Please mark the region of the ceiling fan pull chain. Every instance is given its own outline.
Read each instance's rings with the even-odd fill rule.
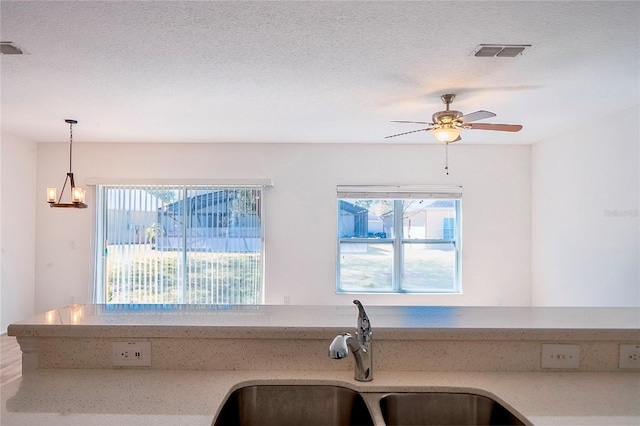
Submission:
[[[446,142],[445,145],[445,170],[447,175],[449,175],[448,158],[448,150],[449,142]]]

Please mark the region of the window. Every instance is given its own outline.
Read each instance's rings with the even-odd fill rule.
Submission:
[[[395,293],[460,293],[461,187],[409,186],[405,187],[367,186],[339,186],[337,209],[338,251],[337,292]]]
[[[217,185],[98,185],[97,189],[96,264],[96,303],[111,303],[258,304],[263,302],[263,262],[262,185],[223,186]]]

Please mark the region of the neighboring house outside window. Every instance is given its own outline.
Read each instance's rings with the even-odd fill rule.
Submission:
[[[461,289],[460,277],[461,239],[461,200],[462,192],[460,187],[409,186],[404,187],[370,186],[338,186],[338,253],[337,292],[389,293],[459,293]]]
[[[446,239],[453,239],[455,235],[455,218],[449,217],[445,217],[447,218],[443,218],[443,238]]]
[[[97,244],[96,299],[97,303],[214,304],[263,304],[263,268],[262,187],[258,185],[228,186],[208,185],[97,185],[97,215],[96,240]]]

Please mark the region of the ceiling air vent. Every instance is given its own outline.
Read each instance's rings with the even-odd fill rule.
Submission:
[[[531,47],[531,45],[507,45],[485,44],[480,44],[473,52],[472,54],[477,57],[514,57],[520,55],[527,48]]]
[[[3,54],[16,54],[18,55],[23,54],[23,50],[16,45],[12,42],[0,42],[0,53]]]

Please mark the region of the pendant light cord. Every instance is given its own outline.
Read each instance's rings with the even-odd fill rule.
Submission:
[[[72,173],[72,144],[73,138],[72,129],[73,123],[69,123],[70,127],[70,145],[69,152],[70,150],[69,159],[69,173]]]
[[[58,202],[59,203],[61,202],[62,196],[66,187],[67,183],[71,179],[70,186],[72,192],[75,185],[73,177],[72,168],[72,144],[73,138],[72,127],[74,123],[73,121],[69,120],[70,132],[70,136],[69,141],[70,139],[69,158],[69,171],[65,179],[60,195]]]

